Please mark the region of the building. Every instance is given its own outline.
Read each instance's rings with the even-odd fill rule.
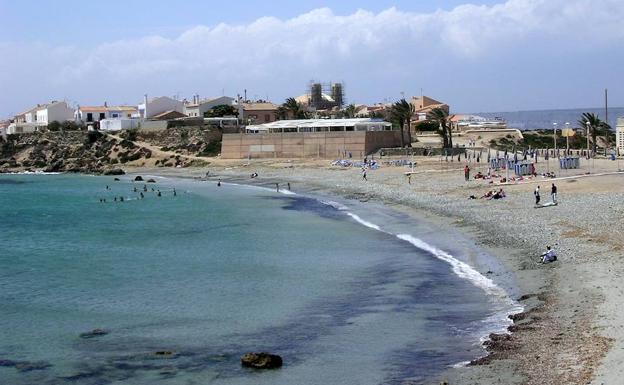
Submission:
[[[238,104],[239,112],[239,116],[242,120],[243,124],[261,124],[275,122],[278,118],[278,106],[272,103],[263,101],[259,102],[244,102]]]
[[[414,109],[414,114],[415,120],[421,121],[427,119],[427,114],[432,110],[436,108],[440,108],[446,111],[447,115],[450,110],[449,105],[438,101],[427,96],[423,95],[419,97],[413,96],[410,102]]]
[[[494,130],[507,129],[506,121],[501,118],[488,119],[477,115],[465,115],[458,114],[448,117],[453,131],[483,130]]]
[[[7,132],[8,128],[11,123],[9,120],[5,120],[7,121],[0,121],[0,137],[3,137],[1,138],[6,139]]]
[[[248,125],[245,132],[252,133],[281,133],[304,132],[331,132],[354,131],[387,131],[392,130],[392,124],[379,119],[359,118],[354,118],[350,119],[313,119],[291,120],[282,120],[264,124],[254,125]]]
[[[616,146],[620,154],[624,152],[624,117],[621,117],[617,119],[616,132]]]
[[[204,117],[204,113],[219,105],[232,105],[235,99],[230,97],[224,96],[215,98],[211,98],[200,100],[198,95],[194,95],[192,103],[185,103],[183,112],[186,116],[191,117]]]
[[[308,92],[295,98],[295,100],[311,110],[330,110],[334,109],[339,110],[343,107],[345,102],[344,93],[344,88],[342,83],[332,83],[328,84],[314,83],[314,82],[310,84]]]
[[[75,122],[89,123],[98,122],[105,119],[115,119],[130,118],[138,113],[137,107],[131,106],[108,106],[106,101],[103,106],[79,106],[75,113]]]
[[[342,158],[350,155],[359,159],[381,148],[396,147],[400,146],[401,140],[401,131],[392,129],[392,124],[380,120],[368,119],[311,119],[307,120],[284,120],[261,125],[246,126],[246,134],[223,134],[221,157],[228,159],[259,158]]]
[[[138,105],[137,109],[139,113],[135,116],[145,119],[150,119],[157,115],[170,111],[176,111],[180,113],[184,114],[184,106],[183,102],[164,96],[148,99],[147,95],[145,95],[143,103]]]
[[[61,122],[74,120],[75,111],[64,102],[52,101],[51,103],[45,104],[39,104],[35,107],[16,115],[13,122],[7,129],[7,134],[31,133],[37,131],[42,128],[46,128],[48,124],[54,121]]]

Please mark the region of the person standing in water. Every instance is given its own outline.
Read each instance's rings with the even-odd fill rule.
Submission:
[[[219,179],[217,185],[219,188],[221,185],[221,179]]]
[[[279,192],[279,183],[276,183],[276,191]]]
[[[177,196],[177,193],[175,187],[173,190],[173,196]]]
[[[287,184],[287,188],[289,192],[291,190],[291,186],[289,181]]]

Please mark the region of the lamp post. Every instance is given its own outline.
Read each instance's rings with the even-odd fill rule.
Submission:
[[[568,122],[565,123],[566,129],[566,157],[569,153],[569,137],[570,133],[569,129],[570,123]]]
[[[555,121],[553,124],[554,132],[553,130],[554,148],[554,153],[557,154],[557,139],[556,135],[557,131],[557,124]]]
[[[587,128],[586,132],[587,150],[587,154],[589,160],[590,154],[590,140],[589,142],[590,129],[591,125],[589,121],[586,121],[586,128]]]

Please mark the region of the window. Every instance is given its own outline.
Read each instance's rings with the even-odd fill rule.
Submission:
[[[269,114],[265,114],[265,117],[264,118],[266,122],[270,122],[271,120],[271,116]]]
[[[105,113],[99,113],[99,120],[101,120],[105,119]]]
[[[93,120],[93,114],[91,113],[87,113],[87,122],[92,122]]]
[[[117,113],[112,113],[112,118],[118,118],[119,116],[119,114]]]

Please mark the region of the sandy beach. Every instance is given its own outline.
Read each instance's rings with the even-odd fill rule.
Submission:
[[[601,160],[592,161],[591,175],[584,175],[588,170],[565,170],[555,179],[541,177],[508,185],[489,184],[487,180],[464,180],[463,163],[444,162],[437,158],[415,158],[418,164],[409,184],[405,174],[410,168],[385,165],[377,170],[369,170],[367,182],[363,180],[359,168],[332,167],[327,160],[307,161],[255,160],[250,162],[214,160],[206,169],[138,169],[129,171],[172,176],[204,178],[209,171],[208,181],[228,180],[274,187],[277,181],[284,189],[289,182],[293,191],[332,194],[362,202],[381,203],[396,210],[428,220],[440,226],[452,226],[469,235],[479,245],[498,257],[515,279],[521,292],[517,299],[525,306],[526,312],[515,316],[510,335],[492,336],[488,349],[491,354],[464,367],[450,369],[436,383],[446,381],[450,384],[619,384],[624,368],[624,316],[618,311],[622,289],[621,279],[624,267],[618,263],[623,254],[621,202],[624,197],[624,174],[618,173],[616,162]],[[559,206],[535,209],[533,191],[538,183],[542,191],[542,202],[550,201],[550,184],[557,183]],[[547,245],[554,245],[559,257],[557,263],[542,265],[537,263]],[[502,200],[468,199],[471,194],[479,197],[488,191],[502,187],[508,196]],[[473,171],[488,172],[484,164],[472,164]],[[252,172],[258,173],[258,178],[250,179]]]

